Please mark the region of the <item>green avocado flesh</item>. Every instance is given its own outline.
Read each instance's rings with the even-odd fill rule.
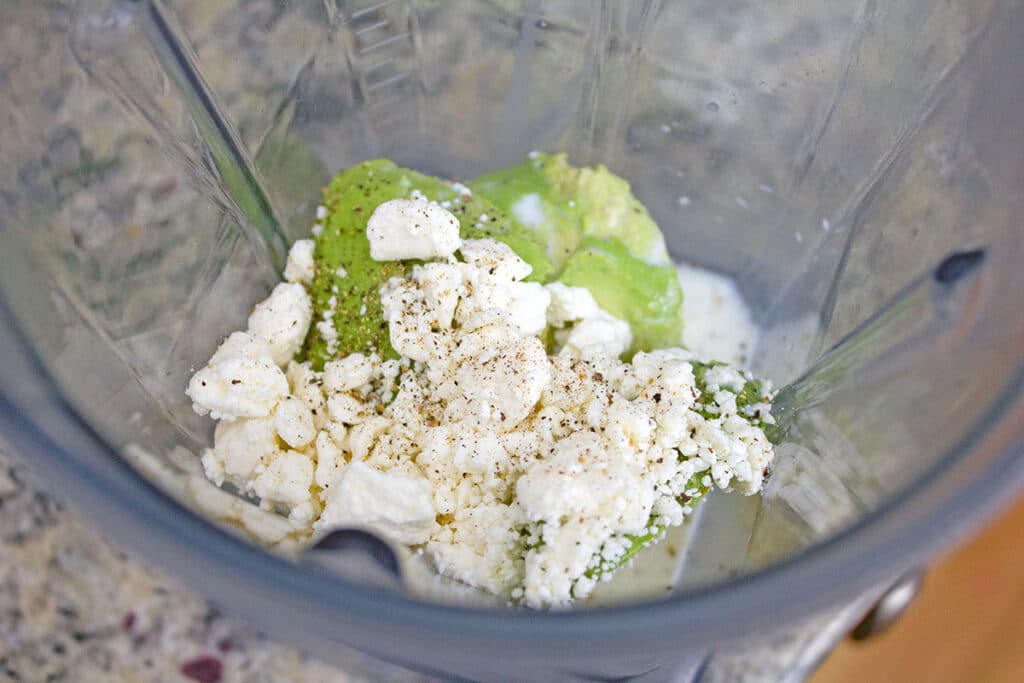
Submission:
[[[314,259],[316,270],[311,290],[315,323],[331,316],[338,339],[337,350],[331,355],[321,329],[313,324],[298,360],[309,360],[317,370],[327,361],[354,353],[375,351],[384,358],[396,358],[382,313],[379,289],[388,278],[406,275],[414,261],[380,262],[372,260],[366,232],[367,223],[375,208],[386,201],[407,198],[416,190],[429,199],[443,203],[460,220],[460,233],[463,238],[493,238],[506,243],[534,269],[528,280],[544,281],[552,275],[552,267],[542,249],[523,228],[509,220],[505,213],[482,196],[468,194],[437,178],[399,167],[389,160],[371,160],[350,168],[337,175],[325,189],[322,202],[328,213],[321,223],[322,231],[315,239]]]
[[[325,189],[322,204],[328,211],[314,245],[316,271],[312,289],[315,323],[330,318],[337,335],[337,348],[331,353],[321,328],[313,324],[299,359],[311,361],[318,370],[329,359],[372,350],[386,358],[395,358],[381,310],[379,288],[388,278],[405,275],[415,262],[378,262],[371,259],[365,227],[376,206],[386,201],[408,197],[415,191],[441,204],[459,218],[461,238],[494,238],[507,244],[534,269],[527,280],[545,283],[555,281],[588,288],[602,308],[631,325],[634,341],[630,353],[679,345],[682,326],[682,293],[658,227],[631,192],[628,183],[601,166],[593,169],[570,167],[564,155],[535,154],[521,164],[482,176],[464,186],[400,167],[387,160],[370,160],[339,173]]]
[[[583,287],[589,290],[602,308],[614,316],[629,323],[633,336],[632,351],[645,351],[679,345],[682,329],[682,295],[675,268],[650,266],[633,256],[622,242],[615,238],[602,239],[586,237],[568,260],[558,279],[567,285]]]

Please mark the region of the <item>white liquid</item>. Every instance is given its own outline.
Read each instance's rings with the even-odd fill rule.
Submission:
[[[760,332],[734,280],[715,272],[681,263],[678,267],[679,280],[684,295],[682,345],[706,359],[719,360],[744,367]],[[670,593],[678,581],[681,566],[687,555],[687,549],[693,530],[706,506],[701,504],[682,526],[670,528],[663,540],[639,553],[632,564],[616,572],[610,581],[599,583],[585,604],[596,606],[658,598]]]
[[[754,322],[752,316],[733,279],[717,273],[681,263],[678,267],[679,280],[683,293],[683,325],[682,344],[704,358],[724,361],[742,367],[746,365],[749,352],[752,348],[760,331]]]

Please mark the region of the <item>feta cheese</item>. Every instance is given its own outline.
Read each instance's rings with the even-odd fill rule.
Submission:
[[[314,241],[310,239],[301,239],[294,242],[289,251],[284,272],[284,277],[287,282],[300,284],[308,286],[312,284],[315,274],[314,251]]]
[[[280,402],[274,412],[274,427],[278,436],[289,446],[296,449],[302,448],[312,442],[316,434],[316,430],[310,408],[302,401],[292,396],[290,396]]]
[[[564,353],[587,360],[591,360],[601,357],[618,357],[628,349],[632,341],[631,332],[628,324],[600,310],[598,315],[579,321],[566,334],[555,337],[561,341]]]
[[[310,498],[310,487],[313,483],[314,471],[314,463],[308,456],[300,452],[292,450],[282,453],[273,459],[263,472],[253,480],[252,489],[264,502],[297,505],[304,503]]]
[[[314,426],[318,429],[322,428],[327,418],[326,399],[322,390],[322,373],[315,371],[308,362],[300,363],[292,360],[287,367],[286,374],[290,389],[291,396],[300,400],[309,408],[313,416]]]
[[[308,331],[312,318],[312,303],[307,291],[301,284],[289,283],[282,283],[276,286],[269,297],[256,305],[248,320],[249,333],[268,342],[275,364],[284,367],[300,349]]]
[[[521,334],[533,336],[540,335],[547,326],[547,311],[550,301],[550,293],[539,283],[532,282],[512,283],[508,288],[508,297],[509,301],[507,310],[512,321],[519,329]]]
[[[465,262],[479,269],[487,271],[488,275],[500,280],[519,281],[529,276],[532,271],[532,267],[520,257],[505,243],[491,239],[467,239],[462,242],[459,250]]]
[[[430,263],[413,267],[412,279],[419,284],[424,300],[431,302],[431,308],[433,315],[430,322],[435,326],[441,329],[450,329],[460,297],[465,295],[464,282],[462,271],[455,265],[443,263]]]
[[[331,431],[323,430],[317,434],[316,443],[317,462],[315,472],[315,484],[325,490],[333,485],[345,466],[344,452],[339,444],[339,439]],[[340,443],[345,443],[343,436]],[[345,430],[342,426],[342,436]]]
[[[515,507],[494,502],[487,502],[460,508],[445,528],[434,533],[426,547],[426,555],[440,573],[472,586],[498,594],[509,594],[523,579],[522,562],[517,551],[521,540],[519,531],[522,521]]]
[[[425,303],[425,292],[421,284],[411,280],[393,278],[381,290],[382,315],[389,325],[389,336],[393,349],[404,357],[423,363],[441,358],[450,353],[451,345],[447,336],[434,330],[441,316]]]
[[[629,364],[619,360],[632,344],[629,325],[602,310],[586,288],[524,282],[531,268],[506,245],[493,239],[459,241],[457,220],[419,196],[379,207],[368,234],[379,258],[435,258],[384,284],[379,292],[392,346],[402,358],[386,360],[358,353],[327,362],[322,373],[290,359],[302,338],[283,323],[302,307],[303,281],[282,285],[252,313],[249,332],[233,334],[188,385],[197,410],[222,419],[201,462],[208,478],[218,484],[228,481],[261,497],[264,510],[288,512],[281,528],[263,523],[265,535],[323,532],[338,526],[364,527],[398,543],[417,545],[440,573],[484,590],[507,594],[533,607],[563,606],[583,597],[636,550],[637,537],[653,540],[692,511],[693,502],[711,486],[753,494],[760,489],[774,453],[757,421],[770,418],[770,404],[737,405],[748,376],[727,366],[704,366],[698,387],[693,353],[681,348],[637,353]],[[331,299],[319,327],[331,345],[335,302]],[[560,350],[549,357],[540,336],[550,326]],[[251,386],[234,392],[236,375]]]
[[[510,429],[524,419],[534,408],[551,376],[545,349],[537,337],[522,337],[509,325],[491,324],[463,336],[450,361],[455,370],[437,389],[437,395],[467,410],[464,417],[475,417],[484,422],[492,420]],[[459,416],[453,413],[451,417],[457,420]]]
[[[324,366],[323,377],[324,389],[329,392],[343,392],[358,388],[368,384],[375,374],[375,363],[372,358],[360,353],[354,353],[342,359],[327,362]]]
[[[359,400],[349,394],[343,393],[337,393],[327,398],[327,409],[329,418],[335,422],[346,424],[358,424],[368,413],[368,406]]]
[[[459,247],[459,221],[454,215],[434,202],[410,199],[397,199],[382,203],[376,208],[368,221],[366,230],[372,259],[379,261],[443,258],[451,256]]]
[[[275,362],[268,344],[263,340],[247,332],[235,332],[224,341],[210,359],[207,365],[194,374],[185,393],[193,400],[193,408],[200,415],[210,414],[213,419],[235,419],[243,417],[267,417],[279,401],[288,395],[289,387],[285,375]]]
[[[367,458],[376,440],[390,427],[390,420],[379,416],[372,416],[348,429],[348,437],[347,444],[354,460],[361,460]]]
[[[547,311],[548,322],[555,327],[563,327],[568,323],[599,316],[600,308],[590,291],[583,287],[569,286],[559,282],[553,282],[544,286],[550,296],[550,305]]]
[[[205,451],[202,458],[202,463],[208,477],[220,486],[225,480],[244,485],[252,477],[258,465],[270,459],[278,450],[275,438],[274,420],[267,418],[241,418],[234,420],[223,420],[217,423],[214,434],[214,447]]]
[[[430,484],[424,479],[403,474],[381,472],[362,462],[353,462],[345,470],[328,495],[324,509],[317,526],[322,529],[338,527],[364,527],[376,532],[394,542],[411,545],[421,544],[428,540],[436,525]]]

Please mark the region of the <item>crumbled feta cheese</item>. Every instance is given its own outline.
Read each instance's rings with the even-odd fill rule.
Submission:
[[[336,527],[366,527],[395,542],[411,545],[427,542],[436,525],[430,485],[424,478],[379,471],[362,462],[353,462],[345,470],[328,495],[318,527],[325,529]]]
[[[450,363],[456,370],[436,388],[436,396],[449,401],[449,411],[452,416],[460,415],[483,422],[496,422],[510,429],[519,423],[532,411],[551,376],[546,352],[542,343],[535,337],[523,337],[511,326],[499,323],[486,326],[464,335],[451,357]]]
[[[391,423],[387,418],[372,416],[354,425],[348,431],[348,437],[347,444],[354,460],[362,460],[368,457],[372,448],[379,437],[387,430]]]
[[[276,286],[269,297],[256,305],[248,320],[249,332],[267,342],[275,363],[280,366],[285,366],[299,350],[308,331],[312,317],[312,304],[308,293],[301,284],[291,283],[281,283]]]
[[[252,477],[257,465],[269,459],[278,449],[275,439],[274,420],[267,418],[241,418],[234,420],[223,420],[217,423],[214,434],[214,447],[205,451],[202,457],[202,463],[208,477],[220,486],[225,480],[243,484]]]
[[[461,269],[457,265],[442,263],[430,263],[413,267],[412,279],[419,284],[424,300],[431,302],[431,309],[434,314],[430,321],[432,325],[442,329],[450,329],[460,297],[465,296],[464,279]]]
[[[302,401],[290,396],[280,402],[274,412],[274,427],[278,436],[289,446],[296,449],[302,448],[312,442],[316,434],[312,413],[309,407]]]
[[[508,296],[509,300],[507,311],[512,321],[519,329],[522,334],[533,336],[540,335],[547,326],[547,311],[550,301],[550,294],[541,284],[533,282],[519,282],[511,284],[508,288]]]
[[[294,242],[289,251],[284,272],[284,276],[287,282],[305,285],[311,285],[315,274],[314,253],[314,241],[310,239],[302,239]]]
[[[728,365],[713,365],[707,369],[704,375],[704,380],[708,390],[712,392],[716,392],[721,388],[725,388],[733,392],[741,391],[746,381],[746,379],[740,371]]]
[[[461,183],[457,182],[450,182],[449,184],[452,189],[459,193],[463,197],[472,197],[473,193],[469,187]]]
[[[316,440],[317,463],[315,473],[315,483],[325,490],[332,485],[343,470],[346,464],[343,451],[339,443],[344,444],[345,428],[339,423],[334,423],[341,427],[341,439],[338,439],[332,431],[324,430],[318,433]]]
[[[459,251],[466,263],[486,271],[487,275],[500,280],[519,281],[529,276],[533,268],[506,244],[492,239],[472,239],[462,241]]]
[[[600,310],[598,315],[579,321],[566,334],[555,336],[561,341],[564,353],[588,360],[592,360],[602,356],[618,357],[628,349],[632,341],[631,332],[628,324]]]
[[[602,310],[587,289],[524,282],[531,268],[505,244],[488,239],[459,241],[457,220],[452,238],[438,235],[421,210],[444,210],[420,197],[381,210],[370,241],[391,258],[437,258],[383,284],[379,295],[397,360],[359,353],[327,362],[322,373],[292,360],[285,374],[276,366],[290,361],[293,341],[281,321],[295,290],[278,290],[252,314],[249,333],[233,334],[188,385],[197,410],[224,419],[202,461],[209,480],[228,481],[261,497],[264,508],[288,511],[287,528],[324,531],[340,526],[363,526],[399,543],[418,545],[440,573],[482,589],[511,595],[531,606],[562,606],[583,597],[643,544],[653,542],[692,511],[693,502],[712,486],[749,493],[759,491],[774,454],[757,420],[770,420],[769,403],[737,404],[748,376],[725,365],[706,365],[697,383],[693,353],[680,348],[636,354],[629,364],[619,358],[632,344],[629,325]],[[319,326],[330,347],[336,301],[332,298]],[[561,351],[550,357],[539,337],[550,325]],[[234,393],[231,379],[242,370],[240,378],[258,389]],[[458,249],[463,262],[449,257]]]
[[[327,409],[329,417],[332,421],[346,424],[357,424],[368,414],[369,410],[368,406],[358,399],[346,393],[336,393],[327,398]]]
[[[600,308],[590,291],[583,287],[569,286],[559,282],[553,282],[544,286],[550,295],[550,305],[547,311],[548,322],[555,327],[562,327],[569,323],[598,316],[600,312]]]
[[[321,429],[326,418],[326,399],[322,390],[322,373],[314,371],[308,362],[300,363],[292,360],[287,366],[286,375],[289,384],[291,396],[303,401],[311,411],[316,428]]]
[[[254,479],[252,485],[253,490],[263,501],[281,503],[287,505],[298,505],[310,499],[310,487],[313,483],[314,471],[314,464],[310,457],[299,451],[285,451],[273,459],[263,472]]]
[[[206,366],[195,373],[189,383],[186,393],[192,399],[194,410],[201,415],[209,413],[213,419],[225,419],[230,420],[242,417],[264,417],[270,414],[279,401],[288,395],[288,382],[284,374],[275,362],[269,346],[264,340],[246,332],[235,332],[226,339],[212,356]]]
[[[368,222],[366,230],[372,259],[380,261],[415,259],[447,258],[457,250],[460,244],[458,219],[451,213],[436,203],[422,200],[398,199],[382,203],[375,209]]]
[[[433,534],[426,547],[427,556],[439,572],[467,584],[499,594],[510,594],[523,579],[521,555],[521,538],[519,530],[523,521],[514,507],[493,500],[470,506],[461,507],[453,514],[450,522]]]
[[[323,374],[323,385],[325,390],[329,392],[343,392],[358,388],[368,384],[375,374],[375,365],[380,364],[376,356],[369,356],[359,353],[354,353],[344,358],[325,363]]]

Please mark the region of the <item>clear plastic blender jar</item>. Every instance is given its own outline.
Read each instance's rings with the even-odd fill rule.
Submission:
[[[1024,36],[1024,8],[1017,2],[712,2],[358,1],[232,2],[83,0],[77,3],[6,3],[0,10],[4,56],[0,67],[0,432],[61,494],[88,513],[116,540],[151,558],[226,608],[323,659],[349,662],[354,650],[417,670],[477,679],[660,678],[728,680],[733,655],[839,612],[856,619],[880,590],[986,516],[1019,488],[1022,472],[1024,341],[1021,121],[1024,83],[1018,67]],[[200,495],[195,455],[210,439],[210,424],[192,412],[183,390],[190,372],[274,285],[288,241],[305,235],[322,186],[338,168],[381,155],[434,174],[464,178],[519,160],[533,149],[566,150],[577,163],[603,163],[627,179],[662,227],[673,255],[734,276],[764,330],[752,366],[780,386],[802,377],[789,394],[792,428],[765,496],[752,502],[717,496],[693,535],[693,568],[670,596],[611,607],[547,613],[455,605],[306,559],[281,558],[252,543],[251,502]],[[813,638],[798,639],[771,671],[800,670]]]

